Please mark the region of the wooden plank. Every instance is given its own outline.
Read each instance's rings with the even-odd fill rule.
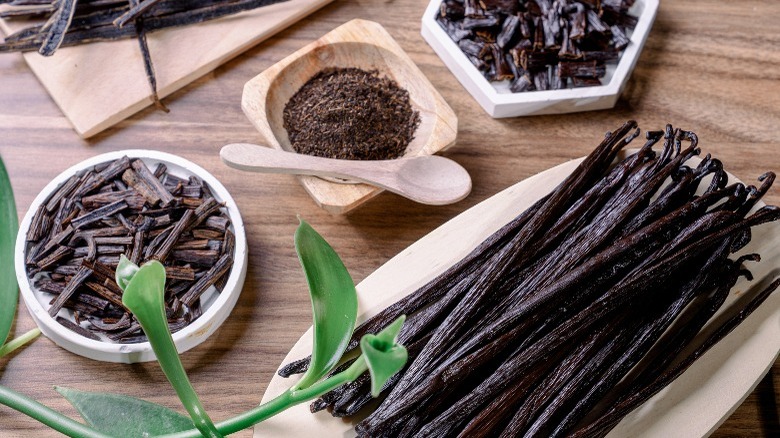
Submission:
[[[116,41],[94,43],[82,46],[61,48],[51,57],[40,56],[37,52],[24,53],[25,60],[80,136],[87,139],[152,104],[151,91],[147,82],[143,61],[136,38]],[[290,0],[232,16],[191,26],[168,29],[148,34],[148,43],[156,73],[159,97],[165,97],[331,1],[327,0]],[[6,35],[27,26],[23,21],[0,20],[0,28]]]

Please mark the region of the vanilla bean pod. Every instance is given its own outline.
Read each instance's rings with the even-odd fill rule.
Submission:
[[[59,48],[95,42],[134,37],[138,39],[148,83],[151,89],[153,103],[160,109],[167,112],[167,108],[161,103],[157,94],[157,81],[146,37],[147,32],[199,23],[281,2],[286,0],[194,0],[187,1],[135,0],[128,2],[91,2],[84,0],[60,0],[47,6],[28,8],[24,11],[17,11],[14,15],[29,17],[44,15],[48,18],[45,23],[28,27],[8,36],[0,45],[0,52],[29,51],[38,50],[41,55],[50,56]],[[123,26],[132,21],[135,26]]]
[[[539,383],[531,386],[525,384],[525,380],[519,375],[515,384],[488,405],[470,420],[459,433],[459,437],[487,438],[498,435],[503,429],[503,425],[516,414],[531,417],[535,412],[532,407],[541,402],[537,400],[549,397],[548,389],[557,381],[562,383],[579,368],[580,362],[590,355],[595,348],[600,348],[610,334],[609,330],[602,328],[589,335],[588,339],[577,345],[569,355],[570,359],[564,360]],[[517,409],[518,405],[522,399],[522,409]]]
[[[673,274],[676,264],[669,262],[675,260],[682,262],[697,256],[717,243],[709,239],[695,243],[658,260],[632,277],[613,288],[576,315],[559,326],[549,335],[506,362],[465,397],[459,400],[426,426],[432,429],[459,421],[474,407],[483,405],[507,387],[513,375],[521,374],[537,363],[548,361],[562,345],[568,342],[568,334],[587,331],[602,319],[623,306],[633,298],[645,291],[653,289],[663,282],[668,275]],[[462,367],[449,367],[447,371],[454,377],[466,370]]]
[[[730,235],[737,228],[743,228],[753,226],[768,221],[777,220],[780,216],[780,210],[766,207],[756,214],[755,217],[748,218],[741,222],[733,225],[724,230],[718,231],[714,235],[696,242],[682,249],[678,250],[671,255],[670,259],[676,259],[680,257],[688,258],[695,253],[699,253],[713,242]],[[647,275],[647,272],[653,272],[656,268],[648,267],[640,277]],[[597,312],[593,311],[583,312],[584,313],[590,313],[592,317],[596,317]],[[640,282],[634,282],[634,287],[639,287],[645,283]],[[668,254],[671,251],[662,251]]]
[[[777,207],[755,207],[774,181],[774,174],[762,174],[760,187],[730,184],[721,163],[706,155],[696,167],[688,167],[685,162],[699,151],[695,134],[668,126],[663,131],[651,131],[643,148],[608,169],[621,147],[636,135],[630,128],[606,137],[611,146],[601,145],[569,179],[580,185],[567,193],[558,186],[521,225],[500,239],[479,246],[490,262],[463,262],[428,284],[437,296],[427,299],[414,293],[394,306],[393,312],[407,313],[409,324],[401,336],[416,348],[409,365],[382,389],[388,396],[375,412],[355,427],[359,436],[424,436],[429,435],[496,436],[508,426],[506,434],[570,434],[584,416],[598,419],[598,433],[605,433],[635,403],[635,391],[645,392],[656,383],[659,370],[681,362],[665,355],[679,356],[723,303],[738,275],[752,278],[741,262],[756,258],[750,254],[733,262],[726,257],[749,243],[753,226],[780,219]],[[331,407],[335,416],[354,415],[371,401],[365,376],[360,382],[327,394],[312,405],[313,411]],[[381,328],[379,317],[364,324],[361,330]],[[483,3],[464,4],[464,12],[479,10]],[[659,154],[651,150],[662,138],[665,142]],[[305,359],[286,368],[306,369]],[[543,31],[547,37],[556,30],[547,22]],[[604,337],[589,348],[594,332]],[[549,11],[552,3],[540,1],[539,6]],[[518,20],[516,32],[523,32],[523,20]],[[571,356],[582,350],[590,352],[580,357]],[[448,13],[457,14],[457,7],[447,7]],[[482,301],[472,308],[467,300]]]
[[[719,279],[724,283],[710,286],[715,289],[714,292],[705,297],[703,305],[696,306],[692,303],[690,307],[696,307],[693,311],[695,317],[687,321],[684,327],[677,328],[671,337],[673,342],[668,342],[662,338],[653,348],[657,349],[656,358],[652,363],[644,365],[644,372],[637,377],[628,377],[625,383],[621,382],[623,387],[616,386],[613,392],[617,392],[617,396],[608,394],[602,398],[608,400],[608,406],[612,406],[624,400],[636,392],[641,387],[650,383],[656,378],[657,374],[676,358],[680,352],[693,338],[724,302],[730,289],[734,284],[740,274],[739,270],[731,267],[728,275]],[[565,433],[571,435],[574,431],[569,429],[574,425],[592,408],[595,401],[578,400],[576,405],[557,426],[555,433],[560,434]],[[688,308],[686,312],[692,310]]]
[[[585,283],[590,276],[595,275],[599,269],[608,268],[611,276],[619,276],[616,260],[628,252],[631,260],[642,260],[661,244],[658,242],[654,243],[650,240],[655,237],[663,240],[663,233],[669,231],[660,225],[672,226],[675,221],[679,221],[687,210],[696,209],[689,207],[668,218],[665,223],[657,224],[651,229],[636,234],[641,238],[637,240],[637,236],[631,236],[616,244],[615,248],[626,248],[622,251],[608,250],[589,260],[587,267],[578,266],[578,275],[568,275]],[[496,335],[516,326],[523,318],[533,313],[515,310],[514,312],[501,317],[481,332],[476,334],[459,346],[458,350],[450,352],[448,360],[443,364],[447,365],[478,346],[495,339]],[[566,290],[572,290],[577,285],[567,284],[565,289],[550,293],[548,299],[561,298],[567,295]],[[530,297],[528,302],[521,303],[525,306],[535,306],[540,295],[538,291],[535,295]],[[705,205],[709,202],[717,202],[718,197],[713,195],[708,198],[702,198],[696,203]],[[721,223],[722,217],[717,217],[706,223],[713,226]],[[627,250],[632,246],[640,249],[632,253]],[[586,298],[587,294],[581,293],[578,299],[582,300]],[[599,281],[603,282],[607,281],[608,277],[602,276]],[[572,306],[576,303],[569,299],[568,306]],[[560,285],[551,285],[552,291]],[[566,276],[563,276],[563,283],[567,283]],[[689,234],[693,231],[683,233],[680,229],[679,232],[683,234]],[[649,259],[644,263],[650,263],[653,259]],[[679,229],[681,225],[677,224],[675,229]],[[730,193],[724,190],[723,194]],[[625,243],[634,241],[637,243]]]
[[[532,361],[526,364],[526,366],[532,365],[533,361],[538,361],[540,356],[544,356],[549,350],[555,348],[555,342],[559,342],[564,333],[568,333],[577,324],[585,324],[585,327],[589,327],[593,321],[593,318],[597,318],[599,314],[603,314],[608,308],[603,305],[599,305],[599,300],[586,311],[581,312],[579,320],[568,322],[558,330],[561,333],[557,335],[554,334],[544,341],[540,345],[525,352],[525,359]],[[663,261],[658,263],[653,267],[643,270],[637,274],[639,278],[622,285],[622,289],[625,296],[621,297],[623,302],[633,293],[634,293],[642,287],[646,287],[653,284],[653,276],[659,269],[664,270],[668,262]],[[677,254],[672,253],[667,259],[671,258],[689,257],[693,256],[712,245],[712,239],[694,243],[684,250],[677,251]],[[450,367],[446,370],[452,374],[458,374],[457,367]],[[469,395],[475,394],[479,396],[486,394],[484,389],[475,391]],[[762,219],[770,220],[766,217],[764,218],[755,218],[750,222],[759,223]],[[670,251],[666,250],[661,252],[667,255]],[[749,226],[750,224],[745,223],[741,226]],[[733,227],[726,231],[733,232]],[[720,234],[728,236],[728,232]],[[665,274],[657,274],[662,276]]]
[[[713,252],[705,263],[684,266],[695,273],[690,280],[671,296],[677,298],[659,315],[652,315],[652,311],[647,311],[652,305],[639,307],[642,316],[648,320],[637,334],[626,351],[617,351],[619,357],[603,362],[607,369],[595,379],[595,372],[587,383],[572,381],[567,385],[580,388],[579,392],[571,394],[567,400],[563,397],[556,397],[557,409],[549,409],[530,426],[526,434],[533,435],[534,431],[546,431],[550,437],[565,436],[572,427],[583,418],[608,391],[622,379],[629,370],[633,368],[691,301],[698,295],[706,291],[706,286],[712,283],[712,278],[722,278],[720,274],[730,250],[730,239],[726,239],[720,247]],[[673,283],[678,283],[676,278]],[[733,286],[733,281],[729,286]]]
[[[514,265],[533,256],[533,251],[529,250],[542,235],[545,229],[554,223],[556,217],[560,216],[575,198],[587,190],[588,186],[598,180],[625,144],[625,137],[636,128],[636,122],[630,121],[625,124],[615,133],[610,133],[598,148],[583,161],[552,193],[549,199],[520,231],[510,243],[499,251],[497,263],[491,265],[471,284],[464,298],[436,331],[431,340],[418,357],[412,363],[402,379],[390,393],[378,410],[362,423],[368,425],[379,420],[379,412],[395,417],[401,413],[401,409],[391,409],[402,398],[402,394],[420,381],[440,360],[438,353],[447,348],[449,342],[455,339],[472,319],[472,309],[478,308],[494,285],[499,281],[502,275]]]
[[[64,36],[71,22],[76,9],[77,0],[60,0],[58,3],[58,9],[52,17],[54,21],[52,26],[48,31],[38,52],[44,56],[52,56],[63,41]]]
[[[560,361],[557,367],[547,374],[541,382],[530,388],[520,386],[524,379],[518,378],[515,386],[504,392],[508,396],[499,402],[500,398],[494,401],[486,407],[466,425],[460,435],[465,437],[474,434],[485,437],[498,435],[504,430],[504,426],[509,420],[513,424],[524,424],[534,418],[537,411],[548,399],[559,391],[561,386],[578,370],[582,368],[585,362],[608,342],[617,342],[613,332],[615,328],[621,325],[608,325],[599,328],[589,335],[587,340],[577,345],[565,360]]]
[[[153,104],[159,109],[166,113],[171,111],[159,100],[156,76],[153,63],[148,45],[147,37],[142,18],[135,18],[134,23],[140,50],[142,55],[145,71],[152,95]],[[143,13],[146,9],[158,0],[149,0],[139,3],[138,0],[131,0],[131,4],[133,8],[120,18],[126,17],[129,13],[135,9],[135,15],[132,15],[133,19],[137,14]],[[117,23],[119,19],[113,23],[121,28],[125,22]]]
[[[570,435],[578,438],[604,435],[620,421],[625,415],[657,393],[678,377],[714,345],[730,333],[768,298],[780,285],[780,279],[775,279],[772,283],[762,290],[734,315],[722,324],[711,334],[691,353],[673,367],[657,377],[653,382],[637,390],[628,398],[613,406],[609,412],[594,422]]]
[[[113,24],[119,27],[122,27],[126,24],[131,21],[137,22],[141,15],[143,14],[160,1],[161,0],[131,0],[131,8],[117,19],[113,21]]]

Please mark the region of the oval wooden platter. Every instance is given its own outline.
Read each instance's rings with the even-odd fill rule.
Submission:
[[[608,437],[706,437],[723,422],[754,388],[774,362],[780,350],[780,293],[775,293],[735,330],[709,351],[673,383],[629,415],[610,433]],[[461,259],[487,237],[551,190],[571,172],[582,159],[562,164],[522,181],[482,202],[454,218],[410,246],[378,269],[357,286],[360,309],[359,321],[363,321],[421,286]],[[307,403],[292,408],[256,427],[254,437],[298,437],[303,436],[334,437],[354,437],[353,422],[332,417],[326,410],[311,415]],[[759,252],[763,261],[748,265],[756,280],[748,282],[742,278],[735,286],[717,318],[744,293],[760,286],[778,275],[780,223],[771,223],[754,228],[752,242],[741,252]],[[312,332],[310,328],[290,351],[283,363],[307,356],[311,352]],[[264,394],[263,403],[281,393],[298,380],[297,375],[287,379],[275,375]],[[688,164],[695,164],[700,160],[692,159]]]

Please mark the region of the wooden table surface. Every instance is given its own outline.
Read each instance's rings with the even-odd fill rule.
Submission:
[[[100,153],[129,148],[151,148],[178,154],[201,165],[222,181],[236,199],[246,224],[251,257],[246,284],[233,314],[209,340],[182,356],[186,367],[212,418],[222,419],[255,406],[286,352],[311,323],[306,284],[292,246],[298,213],[322,233],[341,256],[358,282],[401,250],[462,211],[518,181],[557,164],[588,153],[606,131],[633,117],[645,129],[661,129],[667,122],[698,133],[704,151],[723,159],[729,170],[748,182],[767,170],[780,171],[780,49],[780,3],[775,0],[727,2],[719,0],[664,1],[634,73],[621,99],[613,110],[566,115],[494,120],[485,114],[420,36],[420,19],[427,2],[420,0],[338,0],[167,98],[170,115],[149,108],[87,142],[79,138],[17,53],[0,55],[0,152],[10,172],[21,216],[37,194],[56,174],[77,162]],[[436,207],[418,205],[394,195],[383,194],[346,217],[334,217],[317,208],[291,175],[247,175],[221,165],[217,153],[223,143],[258,141],[258,135],[239,108],[243,83],[282,58],[355,16],[380,22],[396,38],[460,117],[458,144],[445,154],[465,166],[473,178],[473,194],[455,205]],[[51,387],[64,384],[81,390],[116,391],[179,409],[178,402],[156,363],[128,365],[102,363],[75,356],[43,338],[0,362],[0,382],[77,418],[75,411]],[[769,374],[713,436],[779,436],[776,386],[780,387],[780,362],[776,362]],[[0,436],[58,436],[38,423],[4,407],[0,411]],[[22,304],[15,328],[17,335],[35,326]],[[780,189],[768,194],[768,203],[780,203]]]

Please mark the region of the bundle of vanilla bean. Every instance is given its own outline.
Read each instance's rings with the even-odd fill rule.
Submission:
[[[373,317],[356,330],[352,349],[363,334],[375,332],[402,313],[409,316],[399,340],[410,348],[409,365],[386,384],[382,404],[355,427],[360,436],[461,436],[465,437],[568,436],[592,437],[607,434],[621,418],[667,385],[752,312],[780,285],[779,280],[731,305],[727,317],[712,320],[740,276],[753,280],[745,265],[760,259],[757,254],[735,254],[749,243],[753,226],[780,219],[780,207],[756,205],[775,180],[774,173],[763,174],[758,187],[730,182],[721,162],[708,155],[694,165],[687,161],[700,153],[696,134],[668,126],[662,131],[648,131],[646,143],[636,152],[618,160],[619,152],[640,134],[632,120],[607,137],[559,186],[486,240],[470,254],[428,284]],[[312,405],[313,411],[329,408],[334,416],[356,415],[371,399],[368,374],[327,394]],[[279,370],[283,376],[304,371],[309,361],[305,358]]]
[[[0,0],[0,5],[7,4],[0,12],[0,19],[35,19],[36,23],[6,37],[0,45],[0,52],[38,51],[42,55],[51,57],[60,46],[72,46],[94,42],[130,38],[138,38],[148,80],[157,106],[164,109],[157,96],[157,88],[154,70],[146,39],[146,33],[168,28],[194,24],[281,2],[287,0]]]

